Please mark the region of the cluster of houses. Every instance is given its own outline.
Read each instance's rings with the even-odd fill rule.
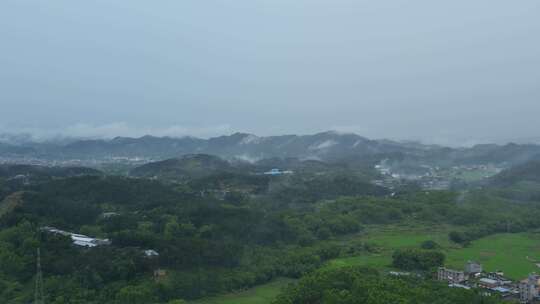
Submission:
[[[393,171],[392,167],[388,164],[388,160],[384,160],[379,164],[375,165],[375,169],[380,173],[382,178],[372,182],[377,185],[392,189],[400,184],[400,181],[413,181],[417,183],[425,190],[445,190],[450,189],[454,180],[463,178],[464,173],[477,172],[475,175],[480,175],[480,178],[487,178],[496,174],[502,171],[502,169],[491,165],[456,166],[449,168],[443,168],[435,166],[423,165],[419,165],[418,168],[421,172],[406,173],[402,170],[398,173]]]
[[[484,289],[487,294],[498,293],[504,298],[511,299],[519,299],[520,303],[540,303],[540,276],[534,273],[530,274],[527,278],[519,282],[506,278],[502,272],[483,272],[482,265],[473,261],[468,261],[463,270],[457,270],[440,267],[437,273],[437,280],[448,282],[450,287],[463,288],[465,289],[478,288]]]
[[[391,168],[383,164],[379,164],[374,167],[381,175],[382,179],[375,180],[372,182],[376,185],[390,189],[393,189],[399,186],[404,182],[411,181],[417,182],[424,190],[446,190],[450,188],[452,182],[447,177],[439,175],[436,171],[440,169],[427,166],[421,166],[428,168],[430,172],[423,174],[414,174],[396,173],[391,171]]]
[[[20,175],[16,175],[8,179],[8,181],[13,181],[18,182],[23,185],[25,185],[25,186],[30,184],[30,175],[28,174],[18,174]]]

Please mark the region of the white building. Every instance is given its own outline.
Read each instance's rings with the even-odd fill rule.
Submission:
[[[485,288],[490,288],[490,289],[498,287],[500,284],[498,280],[487,278],[481,278],[479,281],[479,285]]]
[[[94,238],[84,235],[68,232],[52,227],[42,227],[41,230],[51,233],[70,237],[74,245],[84,247],[90,248],[103,245],[110,245],[111,241],[108,239],[102,239]]]
[[[437,274],[437,277],[439,281],[447,281],[453,283],[459,283],[465,281],[466,279],[465,272],[461,271],[450,269],[443,267],[439,267]]]
[[[472,288],[466,285],[456,283],[452,283],[448,285],[449,287],[454,288],[460,288],[464,289],[469,290]]]
[[[146,257],[155,257],[159,256],[159,254],[156,250],[150,249],[146,250],[144,250],[144,253]]]
[[[282,171],[279,169],[270,169],[272,170],[262,173],[265,175],[279,175],[288,174],[292,174],[295,172],[288,170]]]
[[[84,235],[72,234],[71,237],[72,240],[74,245],[91,248],[94,247],[102,245],[110,245],[111,242],[107,239],[102,239],[92,238]]]

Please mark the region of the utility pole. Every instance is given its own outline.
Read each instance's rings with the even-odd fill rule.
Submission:
[[[37,257],[36,270],[35,289],[34,300],[34,304],[45,304],[43,286],[43,279],[41,265],[41,259],[40,248],[37,248]]]

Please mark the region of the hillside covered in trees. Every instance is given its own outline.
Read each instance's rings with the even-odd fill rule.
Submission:
[[[322,299],[335,299],[336,303],[348,303],[346,298],[363,290],[362,297],[373,298],[376,292],[375,286],[386,286],[380,291],[417,286],[407,293],[390,295],[408,301],[421,293],[423,301],[438,298],[443,294],[466,303],[480,301],[474,293],[439,290],[434,283],[393,279],[388,281],[375,272],[362,270],[346,270],[342,272],[318,274],[314,272],[332,258],[364,255],[378,249],[362,241],[342,242],[338,240],[352,235],[361,236],[364,230],[396,225],[447,225],[455,229],[449,236],[452,242],[463,244],[494,233],[527,231],[539,227],[540,205],[533,202],[516,205],[496,197],[490,192],[475,190],[465,196],[453,191],[427,191],[406,187],[392,193],[384,188],[372,185],[363,173],[336,164],[325,174],[320,174],[322,166],[317,165],[317,171],[300,171],[292,175],[272,176],[253,174],[252,169],[230,172],[209,170],[201,177],[198,163],[195,173],[172,178],[154,179],[87,174],[64,174],[62,178],[56,176],[56,169],[52,170],[49,177],[25,184],[11,185],[8,180],[0,180],[0,188],[4,193],[0,208],[0,303],[26,303],[32,299],[36,269],[36,249],[41,248],[43,274],[47,303],[164,303],[180,299],[189,300],[252,287],[279,277],[304,278],[284,293],[276,303],[313,303]],[[102,240],[110,240],[110,244],[87,248],[74,245],[68,236],[47,232],[43,227],[51,227]],[[330,277],[351,275],[350,285],[342,285],[340,293],[330,292]],[[431,271],[432,267],[406,263],[408,270]],[[318,290],[313,299],[303,299],[303,288]],[[402,252],[404,262],[412,252]],[[145,252],[150,250],[157,254],[148,256]]]

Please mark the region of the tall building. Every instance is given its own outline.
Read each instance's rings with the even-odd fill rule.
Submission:
[[[468,261],[465,266],[465,273],[472,274],[481,273],[483,270],[482,265],[476,262],[472,261]]]
[[[534,273],[533,273],[528,276],[528,278],[521,281],[519,286],[520,294],[520,303],[530,303],[539,296],[539,288],[540,276]]]

